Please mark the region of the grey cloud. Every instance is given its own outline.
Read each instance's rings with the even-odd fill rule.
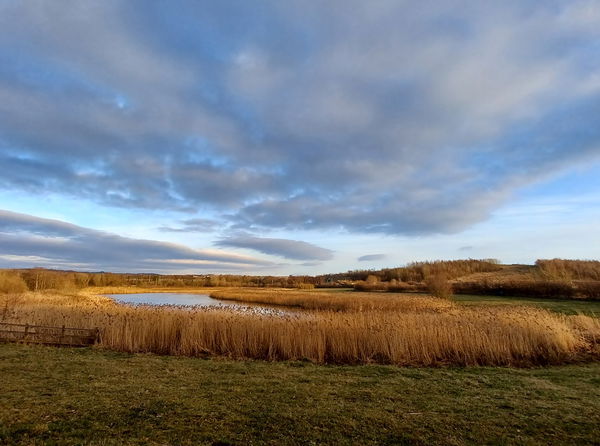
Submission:
[[[164,232],[210,232],[216,229],[218,222],[212,219],[198,218],[194,218],[180,221],[178,226],[175,227],[171,226],[163,226],[158,229]]]
[[[360,256],[357,260],[361,262],[366,261],[377,261],[385,259],[387,256],[384,254],[369,254],[371,255],[366,255]]]
[[[315,245],[308,242],[284,239],[257,237],[243,234],[243,235],[228,237],[214,243],[219,246],[234,247],[251,249],[266,254],[273,255],[296,260],[329,260],[333,258],[333,251]]]
[[[415,234],[456,232],[485,219],[519,188],[559,173],[573,164],[600,158],[600,132],[596,123],[600,110],[600,85],[596,75],[600,60],[592,42],[600,40],[599,11],[587,1],[542,2],[513,0],[503,2],[427,1],[414,5],[389,1],[335,0],[317,3],[264,1],[260,7],[235,1],[183,1],[172,4],[129,1],[69,1],[67,6],[41,0],[3,3],[0,10],[0,189],[35,192],[48,191],[82,197],[113,206],[217,213],[237,228],[335,228],[353,231]]]
[[[308,267],[318,266],[322,264],[322,262],[315,261],[317,262],[304,262],[299,265],[303,266]]]
[[[123,237],[118,235],[82,227],[56,220],[41,218],[29,215],[0,210],[0,262],[7,266],[35,266],[62,267],[73,265],[79,268],[97,270],[101,269],[117,271],[179,271],[183,269],[192,269],[196,271],[236,271],[254,269],[275,265],[271,262],[251,257],[214,250],[199,250],[172,243]]]

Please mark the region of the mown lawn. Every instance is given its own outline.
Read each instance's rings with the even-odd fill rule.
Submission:
[[[599,441],[600,409],[600,363],[529,369],[491,368],[400,368],[389,366],[318,366],[305,362],[279,363],[122,354],[94,349],[73,349],[7,344],[0,344],[0,444],[134,444],[138,445],[179,444],[445,444],[592,444]]]

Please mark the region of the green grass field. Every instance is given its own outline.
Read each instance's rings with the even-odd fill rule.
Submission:
[[[527,305],[534,306],[565,314],[584,314],[586,315],[600,317],[600,301],[565,299],[552,299],[500,296],[464,295],[456,295],[451,298],[457,302],[464,305]]]
[[[600,363],[529,369],[493,368],[399,368],[391,366],[318,366],[304,362],[278,363],[121,354],[93,349],[71,349],[9,344],[0,344],[0,444],[96,444],[100,445],[123,444],[417,444],[592,444],[597,441],[600,421]]]

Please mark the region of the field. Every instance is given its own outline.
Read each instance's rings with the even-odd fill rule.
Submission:
[[[381,444],[452,445],[475,444],[593,444],[600,419],[600,322],[595,301],[460,296],[447,300],[424,295],[343,291],[221,288],[209,290],[216,297],[242,302],[267,303],[288,311],[282,318],[258,312],[174,307],[123,306],[97,294],[169,290],[112,287],[65,292],[44,291],[0,295],[0,321],[100,328],[101,342],[92,348],[75,349],[0,343],[0,445],[60,444],[117,445],[210,444]],[[207,294],[207,288],[192,291]]]
[[[71,294],[46,292],[6,295],[0,299],[0,319],[9,322],[100,329],[99,347],[129,353],[152,353],[199,357],[218,356],[236,359],[260,359],[272,361],[305,360],[320,364],[390,364],[408,366],[436,366],[445,365],[478,366],[521,366],[559,364],[593,360],[598,357],[600,340],[600,319],[582,315],[565,315],[529,306],[463,306],[448,300],[412,294],[307,291],[227,289],[213,293],[217,297],[281,305],[289,305],[299,310],[278,317],[250,310],[244,312],[211,308],[137,307],[118,305],[109,299],[84,292]]]
[[[467,295],[455,295],[452,300],[460,305],[473,306],[516,306],[528,306],[547,309],[551,311],[568,315],[573,315],[582,314],[596,317],[600,317],[600,301],[565,299],[530,298],[526,297],[496,296]]]
[[[528,369],[502,368],[402,368],[391,366],[320,366],[305,362],[236,361],[118,353],[94,349],[73,349],[0,344],[0,374],[3,388],[0,392],[0,444],[13,445],[48,444],[135,445],[194,444],[418,444],[422,445],[503,444],[592,444],[597,441],[597,427],[600,422],[600,364],[596,363]]]

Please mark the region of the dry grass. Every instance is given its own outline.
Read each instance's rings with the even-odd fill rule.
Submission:
[[[119,305],[106,297],[78,294],[73,295],[30,293],[18,296],[0,295],[0,307],[5,309],[0,315],[7,321],[37,324],[80,327],[99,327],[101,334],[100,346],[119,351],[195,356],[213,355],[270,360],[308,360],[318,363],[372,363],[429,366],[447,364],[470,365],[516,365],[560,363],[591,355],[600,339],[600,321],[584,316],[568,317],[533,308],[473,308],[459,307],[438,299],[417,297],[340,293],[284,291],[269,294],[270,300],[304,305],[306,309],[321,298],[328,309],[278,317],[258,313],[212,308],[187,309],[177,308],[134,307]],[[268,294],[251,291],[245,295],[265,300]]]
[[[501,268],[497,271],[483,272],[478,272],[455,278],[451,281],[454,283],[467,282],[496,282],[519,281],[531,281],[538,278],[537,269],[535,266],[527,265],[497,265]]]
[[[565,281],[578,280],[585,280],[600,281],[600,261],[596,260],[573,260],[559,259],[545,260],[541,259],[536,261],[536,265],[543,277],[552,280],[561,280]]]
[[[240,289],[229,289],[210,292],[210,296],[218,299],[231,300],[243,302],[296,307],[308,310],[333,311],[372,311],[376,310],[385,311],[413,312],[418,311],[440,311],[450,309],[455,305],[451,302],[413,294],[395,295],[376,293],[369,293],[313,291],[302,291],[282,289]]]
[[[393,278],[406,282],[415,281],[419,282],[423,281],[432,275],[437,275],[442,274],[449,279],[454,279],[459,277],[476,273],[493,272],[501,270],[502,266],[494,259],[485,259],[481,260],[471,259],[463,260],[413,262],[404,267],[388,270],[384,270]]]
[[[27,286],[23,279],[19,275],[11,273],[10,271],[0,271],[0,293],[19,293],[27,291]]]

